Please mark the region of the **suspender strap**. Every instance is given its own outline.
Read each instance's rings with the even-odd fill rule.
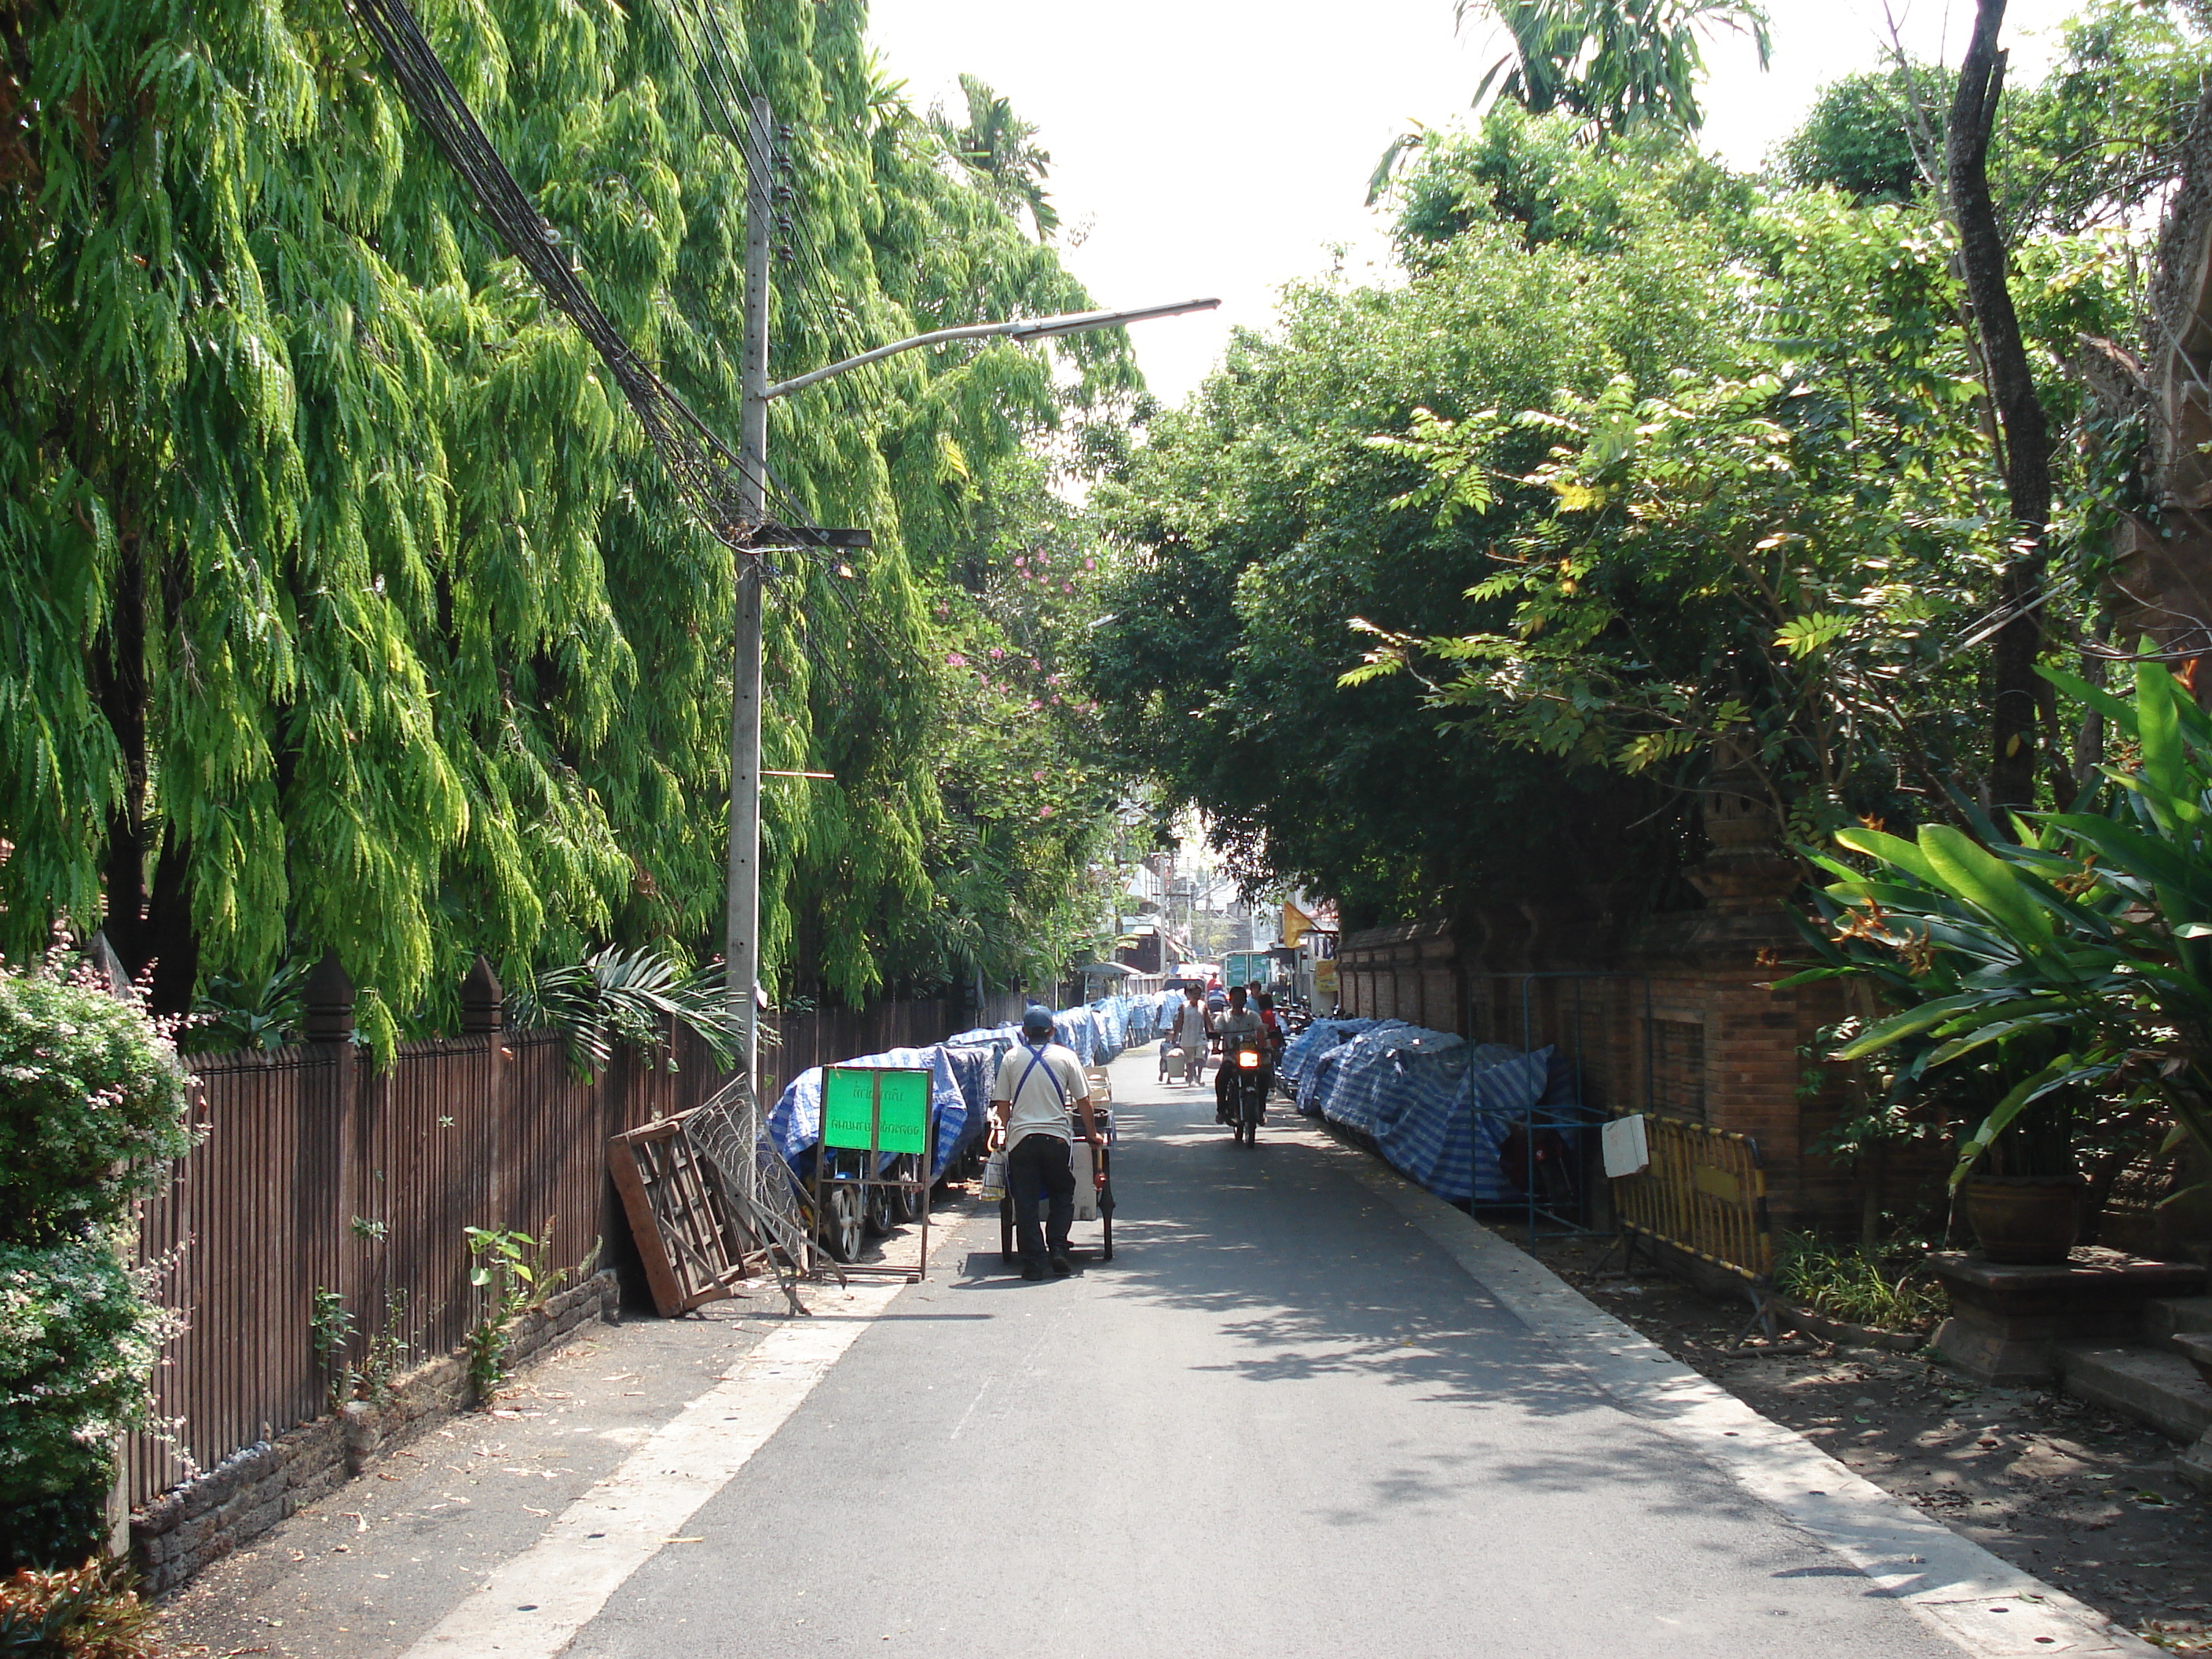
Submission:
[[[1020,1097],[1032,1073],[1042,1063],[1063,1111],[1068,1107],[1066,1093],[1053,1067],[1045,1063],[1045,1048],[1042,1045],[1035,1047],[1024,1044],[1030,1055],[1029,1065],[1024,1069],[1010,1097],[1009,1111],[1018,1105]]]

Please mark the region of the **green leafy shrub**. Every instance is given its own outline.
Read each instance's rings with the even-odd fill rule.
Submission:
[[[1943,1291],[1922,1269],[1919,1251],[1900,1262],[1861,1249],[1840,1249],[1802,1235],[1786,1236],[1775,1269],[1775,1286],[1790,1304],[1839,1320],[1887,1330],[1907,1331],[1929,1328],[1947,1308]]]
[[[75,982],[47,966],[39,971],[0,973],[0,1240],[24,1244],[64,1238],[120,1220],[131,1198],[166,1182],[168,1164],[192,1145],[185,1118],[187,1082],[166,1035],[141,1010],[91,985]]]
[[[736,1056],[736,1023],[719,966],[689,972],[666,953],[649,948],[625,952],[611,945],[588,955],[580,963],[547,969],[512,999],[512,1016],[517,1027],[557,1029],[566,1038],[572,1066],[579,1076],[588,1076],[608,1063],[617,1042],[672,1062],[664,1033],[672,1026],[686,1026],[705,1040],[719,1062],[729,1065]]]
[[[128,1266],[134,1199],[158,1188],[194,1140],[187,1122],[188,1084],[174,1054],[170,1029],[86,972],[70,975],[67,953],[54,951],[28,969],[0,972],[0,1567],[63,1568],[98,1552],[120,1434],[149,1424],[153,1369],[174,1321],[154,1295],[157,1271]]]
[[[160,1651],[155,1613],[136,1593],[130,1569],[123,1564],[89,1560],[73,1569],[50,1572],[25,1567],[0,1583],[0,1652],[34,1659],[150,1659]]]
[[[118,1435],[149,1424],[151,1377],[161,1343],[174,1329],[175,1319],[152,1296],[155,1270],[128,1267],[108,1241],[91,1235],[52,1245],[0,1244],[0,1563],[55,1566],[84,1559],[103,1534],[105,1492],[113,1479]]]
[[[1923,824],[1912,842],[1871,829],[1841,830],[1834,840],[1864,864],[1818,859],[1837,879],[1819,896],[1825,965],[1784,983],[1843,975],[1869,980],[1899,1010],[1837,1051],[1839,1061],[1893,1054],[1897,1096],[1957,1086],[1973,1106],[1952,1179],[1956,1184],[1990,1154],[2021,1153],[2010,1173],[2070,1173],[2077,1150],[2110,1133],[2136,1135],[2140,1110],[2159,1111],[2173,1125],[2168,1151],[2189,1139],[2212,1155],[2212,719],[2163,665],[2141,661],[2131,700],[2050,670],[2045,676],[2102,714],[2135,757],[2134,764],[2108,769],[2103,810],[2015,817],[2010,841],[1987,827],[1979,842],[1948,825]]]

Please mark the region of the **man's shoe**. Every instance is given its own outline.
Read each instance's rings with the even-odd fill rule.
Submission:
[[[1056,1277],[1064,1277],[1069,1275],[1072,1271],[1072,1264],[1067,1257],[1063,1255],[1051,1256],[1049,1264],[1052,1273]]]
[[[1021,1277],[1025,1280],[1036,1281],[1044,1279],[1044,1268],[1035,1261],[1024,1261]]]

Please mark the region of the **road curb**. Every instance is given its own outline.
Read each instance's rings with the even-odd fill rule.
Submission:
[[[1863,1573],[1881,1594],[1896,1600],[1946,1638],[1981,1659],[2052,1654],[2154,1656],[2160,1652],[2099,1613],[1909,1506],[1686,1365],[1576,1291],[1543,1264],[1462,1212],[1334,1137],[1302,1124],[1308,1143],[1346,1159],[1354,1175],[1443,1249],[1472,1279],[1588,1375],[1621,1407],[1726,1473],[1737,1485]]]

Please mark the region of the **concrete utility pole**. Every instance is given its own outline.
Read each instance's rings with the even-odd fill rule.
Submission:
[[[748,1078],[757,1085],[760,776],[763,684],[763,552],[757,547],[750,558],[739,558],[737,570],[725,953],[726,988],[736,1001],[738,1032]],[[769,155],[773,134],[766,100],[751,102],[745,231],[745,275],[741,349],[742,404],[738,489],[740,510],[747,524],[764,523],[768,414],[767,380],[771,206]]]
[[[769,276],[774,217],[769,163],[775,136],[767,100],[755,98],[750,105],[745,234],[745,289],[741,346],[742,393],[738,501],[742,519],[755,529],[752,552],[738,560],[734,646],[724,982],[732,998],[747,1075],[757,1084],[761,743],[763,699],[763,557],[781,531],[769,525],[766,500],[769,404],[774,400],[849,370],[916,348],[963,340],[1000,337],[1025,343],[1156,318],[1216,308],[1213,298],[1128,311],[1104,311],[989,323],[939,330],[882,346],[775,385],[769,382]],[[802,538],[811,544],[824,532],[809,532]]]

